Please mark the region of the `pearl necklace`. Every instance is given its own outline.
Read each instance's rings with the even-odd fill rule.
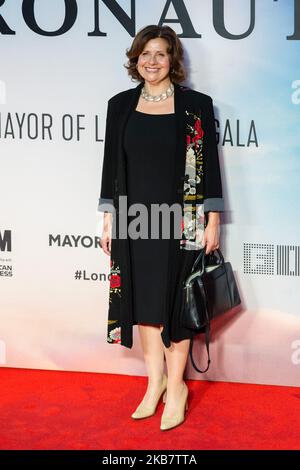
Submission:
[[[174,93],[174,86],[172,82],[171,82],[170,86],[167,89],[167,90],[159,95],[151,95],[147,92],[146,91],[145,86],[143,87],[141,91],[141,95],[145,100],[155,102],[167,99],[170,96]]]

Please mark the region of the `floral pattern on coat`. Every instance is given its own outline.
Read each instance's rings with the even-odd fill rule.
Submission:
[[[182,237],[180,241],[180,248],[188,250],[197,250],[203,247],[201,244],[204,232],[205,222],[203,198],[203,140],[204,132],[201,123],[201,115],[196,114],[186,110],[185,112],[188,117],[186,128],[186,154],[183,201]]]
[[[110,305],[115,298],[115,296],[121,297],[121,277],[120,268],[118,264],[117,266],[115,262],[111,257],[110,266],[110,277],[109,300]],[[107,342],[112,343],[117,343],[117,344],[121,343],[121,328],[118,320],[108,320],[107,331]]]
[[[115,262],[111,259],[110,264],[110,285],[109,298],[109,302],[113,301],[112,300],[112,296],[116,294],[120,296],[121,296],[121,284],[120,269],[119,265],[115,266]]]

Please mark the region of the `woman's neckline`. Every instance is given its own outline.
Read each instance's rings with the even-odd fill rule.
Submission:
[[[135,109],[134,111],[140,114],[142,114],[152,116],[162,116],[175,115],[175,113],[159,113],[161,114],[146,113],[142,112]]]

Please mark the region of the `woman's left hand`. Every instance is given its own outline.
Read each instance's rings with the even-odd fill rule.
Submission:
[[[215,250],[219,248],[220,225],[219,221],[219,217],[218,216],[213,220],[209,220],[203,234],[202,246],[206,246],[205,254],[209,254],[210,252]]]

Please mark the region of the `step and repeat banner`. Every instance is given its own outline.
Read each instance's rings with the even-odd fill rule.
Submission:
[[[103,214],[97,211],[102,168],[107,100],[118,92],[137,85],[127,76],[125,53],[139,29],[149,24],[169,25],[176,31],[185,48],[185,64],[188,74],[187,85],[213,97],[226,212],[222,214],[220,246],[225,258],[232,263],[242,298],[242,309],[236,314],[213,324],[211,346],[212,365],[206,374],[197,374],[188,361],[187,378],[283,385],[300,385],[300,55],[300,2],[296,0],[154,0],[150,2],[123,0],[0,0],[0,146],[1,178],[0,220],[0,362],[2,367],[30,368],[146,375],[146,371],[137,326],[134,326],[134,345],[132,349],[106,343],[106,330],[109,284],[109,258],[99,247]],[[204,338],[198,336],[195,346],[195,356],[203,367],[206,363]]]

